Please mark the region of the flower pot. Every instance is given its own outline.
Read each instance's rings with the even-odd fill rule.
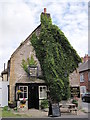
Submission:
[[[11,108],[15,108],[16,107],[16,103],[10,103],[7,105]]]

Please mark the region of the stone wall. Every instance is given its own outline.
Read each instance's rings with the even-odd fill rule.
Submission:
[[[80,79],[79,70],[77,68],[74,72],[69,75],[69,79],[70,85],[71,87],[76,86],[80,86]]]
[[[27,39],[27,40],[24,41],[17,49],[12,55],[10,61],[10,101],[14,101],[15,97],[15,83],[17,83],[22,76],[23,78],[23,76],[27,78],[27,74],[21,66],[22,60],[22,59],[26,59],[25,60],[29,57],[30,58],[32,54],[34,58],[37,62],[38,64],[38,74],[41,75],[42,74],[40,64],[37,58],[36,57],[35,51],[32,45],[31,44],[30,40],[31,36],[30,35]],[[36,32],[35,30],[37,37],[39,35],[40,31],[40,26],[37,30],[36,28]]]

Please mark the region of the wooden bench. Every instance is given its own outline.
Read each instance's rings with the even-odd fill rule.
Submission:
[[[67,111],[71,113],[75,112],[77,115],[77,109],[75,105],[76,104],[60,104],[60,106],[61,110],[63,109],[67,109]],[[61,112],[62,112],[63,111],[61,111]]]
[[[78,111],[76,107],[74,108],[69,108],[70,113],[71,113],[75,112],[77,115],[77,111]]]

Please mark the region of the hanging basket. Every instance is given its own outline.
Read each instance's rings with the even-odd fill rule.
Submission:
[[[22,94],[22,92],[23,91],[19,90],[17,92],[18,96],[20,94]]]

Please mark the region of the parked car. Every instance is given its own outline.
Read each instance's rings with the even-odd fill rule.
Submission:
[[[82,96],[82,101],[85,102],[90,102],[90,92],[86,92],[88,93],[84,93]]]

